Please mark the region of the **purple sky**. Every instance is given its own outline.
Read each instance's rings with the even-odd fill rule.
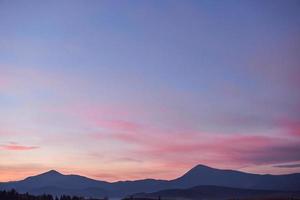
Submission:
[[[14,180],[51,169],[80,174],[103,180],[118,180],[148,178],[175,178],[197,164],[205,164],[213,167],[237,169],[250,172],[282,174],[300,171],[300,3],[296,0],[202,1],[134,1],[33,1],[20,1],[0,0],[0,171],[0,181]]]

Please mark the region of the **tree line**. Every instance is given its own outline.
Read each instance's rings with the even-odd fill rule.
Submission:
[[[46,194],[36,196],[28,194],[29,193],[21,194],[16,191],[17,190],[11,189],[13,190],[5,191],[0,191],[0,200],[84,200],[84,198],[82,197],[73,196],[63,195],[59,197],[53,197],[52,195]]]

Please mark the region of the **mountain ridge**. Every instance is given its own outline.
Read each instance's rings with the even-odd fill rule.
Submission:
[[[180,178],[186,174],[187,174],[194,170],[204,169],[211,170],[215,170],[229,172],[234,172],[246,174],[250,175],[269,176],[281,176],[292,175],[296,175],[300,174],[300,172],[295,173],[279,174],[272,174],[268,173],[264,174],[259,174],[248,172],[243,171],[239,170],[218,168],[211,167],[203,164],[199,164],[195,166],[188,170],[180,176],[176,178],[168,180],[162,179],[151,178],[137,179],[130,180],[130,179],[121,180],[113,181],[108,181],[97,179],[92,178],[84,175],[74,174],[68,174],[62,173],[54,169],[51,169],[45,172],[43,172],[39,174],[33,175],[20,180],[17,180],[5,182],[0,182],[0,184],[2,183],[15,182],[24,180],[31,177],[34,177],[47,174],[57,174],[67,176],[76,176],[83,177],[89,179],[110,183],[126,182],[139,181],[149,180],[153,180],[162,181],[160,180],[167,181],[171,181]]]
[[[266,198],[274,197],[272,198],[285,197],[300,197],[300,191],[286,191],[262,190],[246,189],[226,187],[210,185],[203,186],[196,186],[191,188],[183,189],[172,189],[162,190],[152,193],[143,193],[133,194],[132,197],[139,199],[147,198],[150,199],[155,199],[159,198],[166,199],[189,199],[193,200],[204,199],[230,199],[253,198],[257,198],[257,197],[261,198],[268,197]]]
[[[224,169],[218,169],[203,165],[197,165],[181,176],[171,180],[147,179],[110,182],[92,179],[84,176],[69,174],[65,175],[55,170],[51,170],[37,175],[28,177],[20,181],[9,182],[5,183],[0,183],[0,189],[9,189],[14,188],[20,192],[27,192],[35,194],[40,194],[48,192],[52,194],[60,194],[64,193],[68,194],[85,195],[91,193],[91,197],[116,196],[122,196],[141,192],[145,192],[149,193],[161,190],[177,188],[184,189],[202,185],[211,185],[238,188],[251,189],[279,190],[300,190],[300,173],[280,175],[267,175],[253,174],[239,171]]]

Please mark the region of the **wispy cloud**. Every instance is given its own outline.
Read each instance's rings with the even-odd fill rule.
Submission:
[[[298,164],[287,164],[275,165],[272,167],[283,168],[300,168],[300,163],[296,163]]]
[[[272,164],[280,162],[292,162],[300,159],[298,152],[300,151],[300,141],[287,139],[283,137],[275,137],[256,135],[248,136],[250,135],[233,134],[225,135],[214,135],[207,133],[189,134],[180,134],[172,136],[172,134],[158,134],[158,135],[140,132],[138,133],[125,133],[111,134],[109,138],[127,143],[131,143],[138,146],[134,153],[135,156],[139,157],[141,156],[158,160],[162,162],[177,163],[184,157],[187,164],[205,162],[211,165],[216,165],[224,163],[230,163],[234,165],[247,164]]]
[[[4,145],[2,145],[1,144],[0,149],[4,150],[13,151],[23,151],[32,150],[40,148],[39,146],[28,146],[22,145],[12,142],[12,143]]]
[[[289,134],[293,136],[297,136],[300,137],[300,119],[288,118],[286,119],[281,120],[278,122],[281,127]]]

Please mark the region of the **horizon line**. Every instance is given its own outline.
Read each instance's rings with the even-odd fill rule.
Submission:
[[[279,174],[265,173],[254,173],[241,170],[237,169],[223,168],[219,168],[213,167],[206,165],[202,164],[198,164],[184,172],[183,174],[177,177],[169,179],[161,179],[153,178],[147,177],[149,178],[135,179],[128,179],[122,180],[110,181],[103,179],[91,178],[90,176],[86,175],[70,173],[63,173],[58,170],[54,169],[50,169],[41,173],[29,176],[23,178],[18,180],[14,180],[1,182],[0,183],[5,183],[22,181],[32,177],[34,177],[49,173],[57,173],[63,176],[78,176],[90,179],[92,180],[105,182],[109,183],[113,183],[131,181],[150,180],[160,180],[169,181],[174,180],[181,177],[185,175],[189,172],[198,167],[203,167],[214,170],[231,171],[239,172],[248,174],[259,175],[270,175],[274,176],[287,175],[299,174],[300,172]]]

